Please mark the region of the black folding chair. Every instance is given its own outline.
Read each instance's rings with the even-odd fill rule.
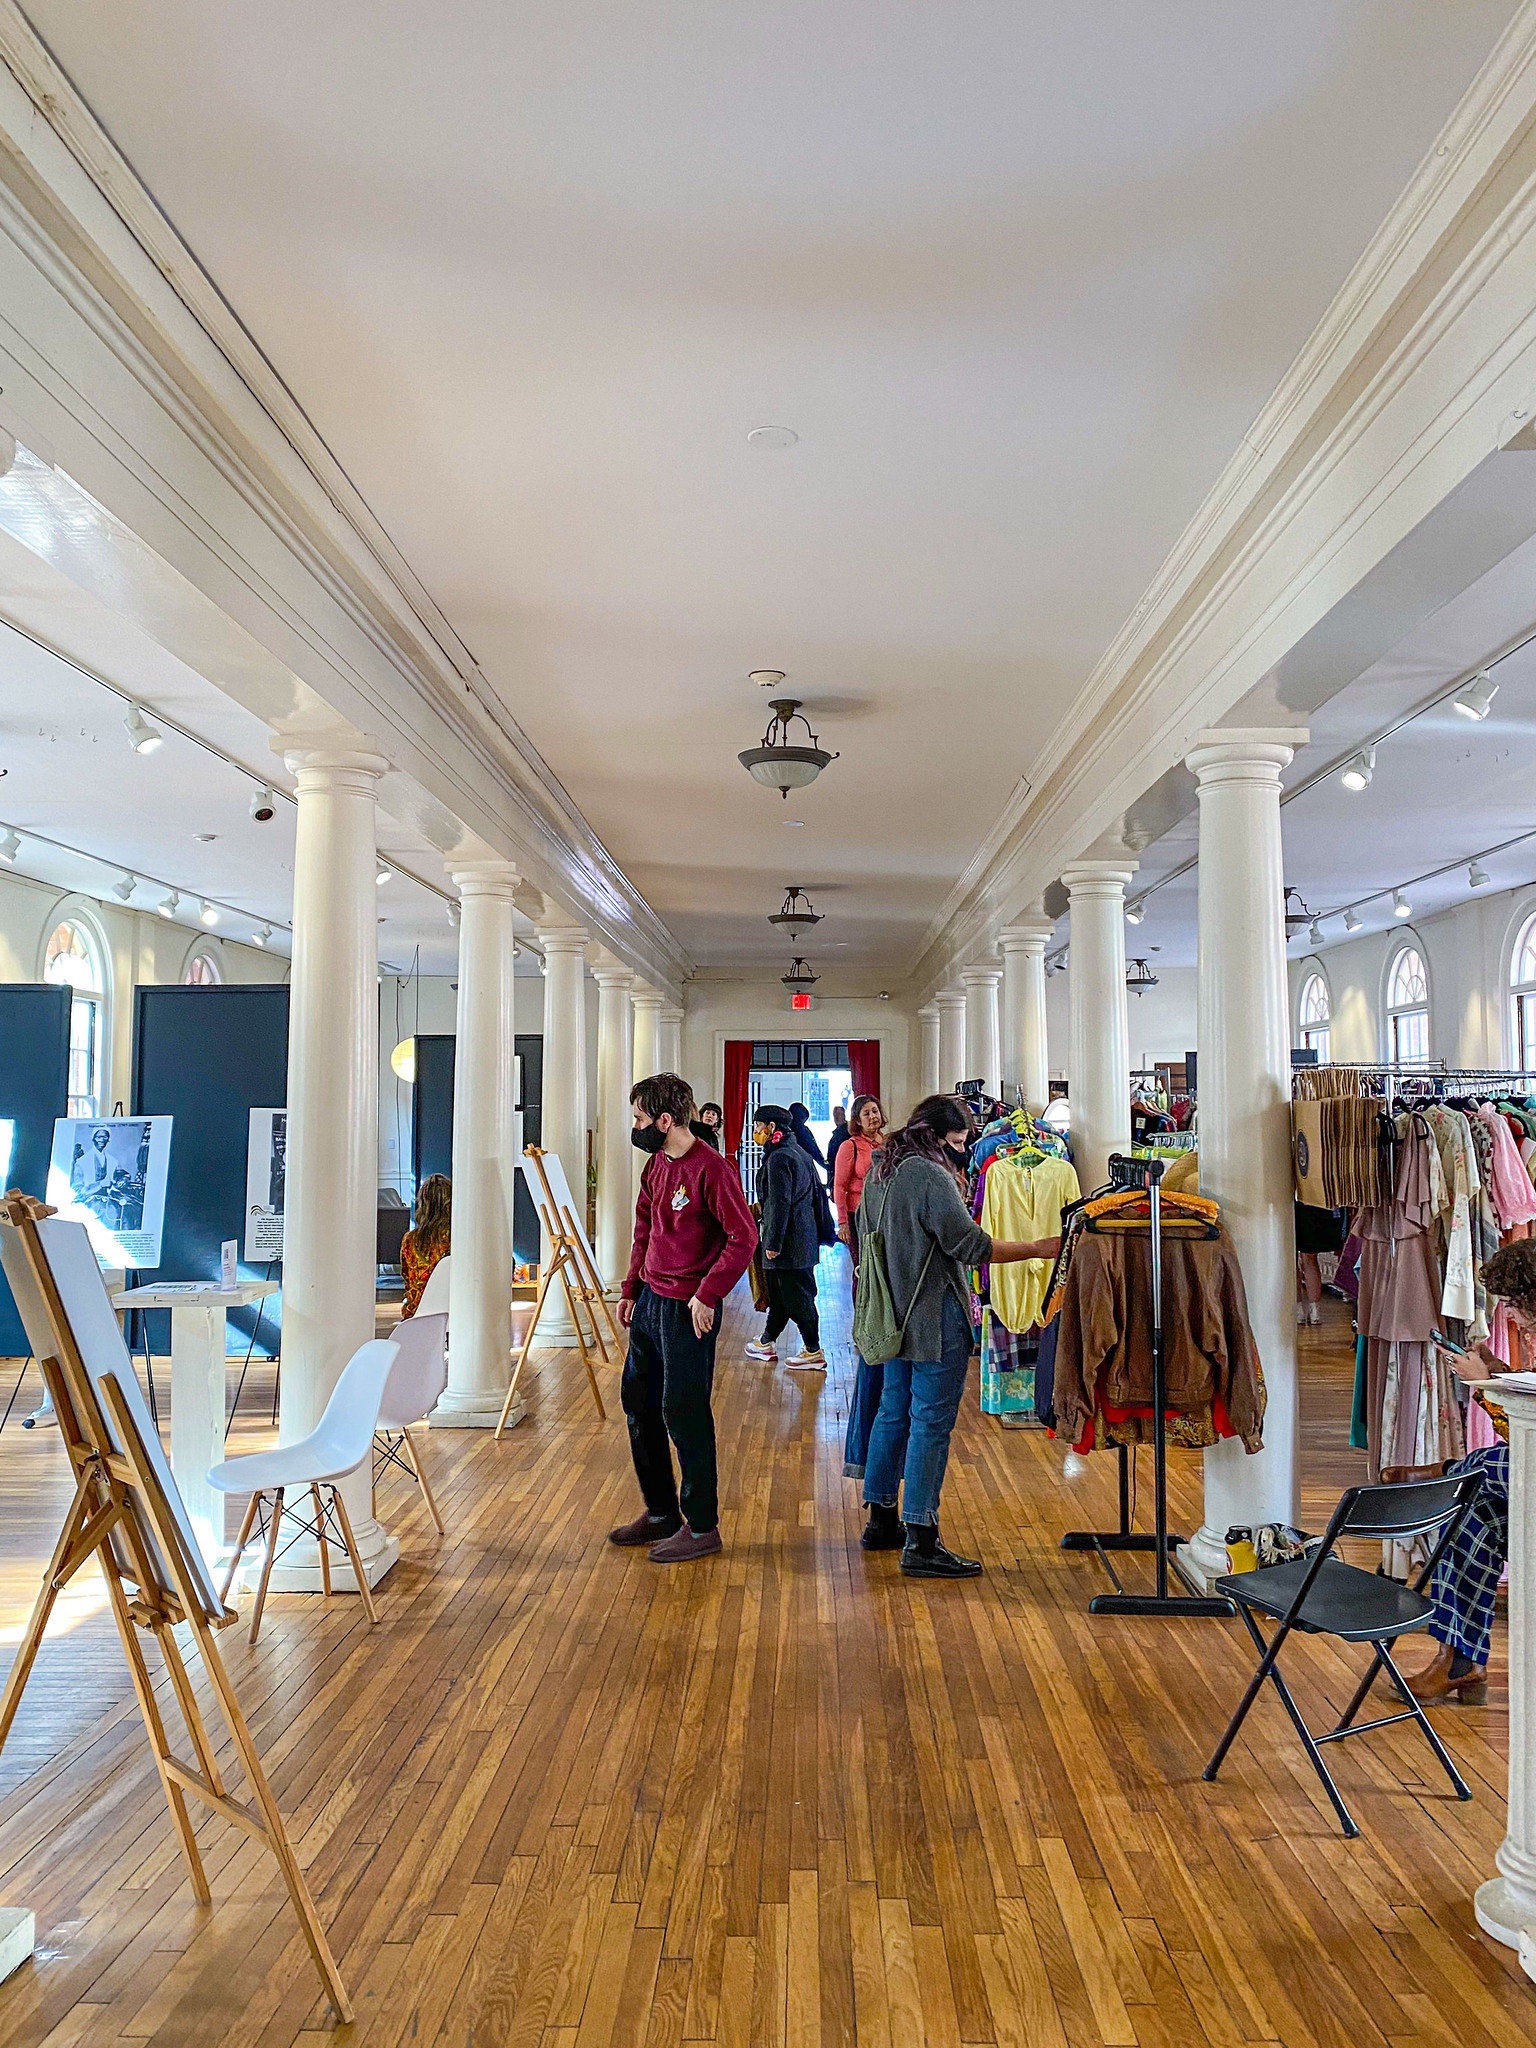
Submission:
[[[1479,1472],[1428,1481],[1358,1487],[1345,1491],[1318,1546],[1304,1557],[1280,1565],[1220,1578],[1213,1590],[1233,1600],[1261,1655],[1257,1670],[1202,1776],[1212,1782],[1267,1677],[1272,1681],[1329,1796],[1347,1838],[1360,1833],[1323,1759],[1321,1745],[1409,1719],[1416,1721],[1463,1801],[1473,1796],[1390,1655],[1398,1637],[1425,1628],[1434,1606],[1423,1594],[1438,1561],[1467,1515],[1482,1484]],[[1280,1648],[1293,1629],[1372,1645],[1373,1661],[1334,1729],[1313,1737],[1277,1665]],[[1351,1565],[1333,1554],[1339,1538],[1404,1539],[1441,1532],[1424,1570],[1412,1586]],[[1381,1668],[1387,1671],[1407,1710],[1355,1726],[1354,1719]],[[1254,1620],[1255,1611],[1279,1623],[1268,1643]]]

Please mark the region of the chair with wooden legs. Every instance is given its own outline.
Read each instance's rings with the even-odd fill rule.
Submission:
[[[378,1478],[391,1465],[409,1474],[416,1482],[438,1535],[445,1530],[423,1466],[421,1446],[410,1435],[411,1426],[423,1421],[436,1404],[447,1384],[447,1314],[418,1314],[401,1320],[393,1337],[399,1353],[387,1383],[374,1437],[372,1475],[376,1492]]]
[[[376,1339],[362,1345],[343,1370],[317,1427],[302,1441],[270,1451],[237,1456],[213,1467],[208,1482],[222,1494],[249,1492],[251,1497],[221,1590],[226,1598],[254,1528],[265,1548],[248,1640],[256,1642],[272,1570],[279,1553],[279,1535],[285,1515],[294,1526],[284,1550],[307,1534],[317,1538],[323,1593],[328,1601],[332,1590],[329,1545],[334,1540],[347,1552],[370,1624],[377,1624],[377,1611],[363,1568],[339,1484],[369,1458],[388,1380],[400,1353],[395,1341]],[[313,1504],[313,1523],[286,1496],[308,1493]]]

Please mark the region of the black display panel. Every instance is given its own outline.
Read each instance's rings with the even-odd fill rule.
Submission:
[[[11,1119],[15,1127],[7,1188],[17,1188],[40,1199],[45,1195],[54,1124],[67,1110],[69,1039],[71,993],[67,987],[47,984],[0,984],[0,1119]],[[0,1356],[26,1357],[30,1349],[8,1283],[0,1273]]]

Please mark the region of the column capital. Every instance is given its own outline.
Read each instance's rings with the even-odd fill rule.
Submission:
[[[1000,935],[1001,948],[1005,955],[1022,953],[1028,956],[1042,956],[1054,937],[1054,922],[1043,917],[1029,918],[1003,929]]]
[[[964,1004],[964,988],[951,986],[938,990],[933,998],[939,1008]]]
[[[1002,976],[1002,966],[989,963],[977,963],[962,969],[961,981],[964,988],[995,986],[1000,983]]]
[[[1081,897],[1118,900],[1138,869],[1136,861],[1082,861],[1062,869],[1060,880],[1069,891],[1069,897]]]
[[[1199,732],[1184,762],[1202,789],[1213,784],[1245,781],[1274,785],[1298,748],[1306,744],[1310,734],[1305,727],[1259,728],[1206,729]]]
[[[272,750],[280,756],[289,772],[295,776],[300,791],[349,788],[373,794],[378,780],[391,766],[387,759],[371,749],[362,735],[320,733],[311,735],[275,735],[271,742]]]
[[[918,1018],[922,1021],[936,1021],[940,1014],[940,1006],[937,998],[933,998],[919,1007],[917,1011]]]
[[[600,989],[613,988],[628,990],[633,988],[634,978],[633,972],[621,965],[603,965],[593,968],[594,979]]]
[[[669,1002],[663,999],[660,1008],[660,1015],[663,1021],[671,1023],[682,1023],[685,1014],[683,1006]]]
[[[467,862],[451,871],[451,877],[461,896],[500,899],[510,904],[522,878],[519,870],[512,863],[496,860]]]
[[[584,957],[590,934],[580,924],[549,924],[537,926],[537,934],[546,955],[572,955]]]

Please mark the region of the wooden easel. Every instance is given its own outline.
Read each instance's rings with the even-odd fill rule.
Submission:
[[[545,1168],[543,1148],[525,1146],[525,1156],[532,1161],[542,1186],[542,1198],[536,1204],[550,1252],[527,1333],[513,1372],[494,1438],[502,1437],[515,1399],[519,1379],[551,1287],[558,1276],[563,1289],[579,1349],[600,1418],[607,1419],[591,1356],[593,1349],[606,1365],[608,1356],[597,1314],[599,1306],[606,1318],[616,1351],[623,1343],[600,1277],[570,1208],[558,1205]],[[592,1343],[590,1350],[580,1313],[583,1308],[590,1323]]]
[[[269,1848],[278,1864],[324,1989],[342,2025],[353,2020],[352,2009],[212,1632],[237,1622],[238,1615],[215,1600],[201,1557],[195,1560],[116,1373],[89,1373],[37,1227],[55,1211],[17,1190],[0,1200],[0,1221],[13,1226],[27,1272],[8,1271],[53,1402],[76,1482],[74,1496],[0,1701],[0,1748],[10,1731],[57,1595],[90,1558],[98,1558],[166,1802],[199,1905],[211,1905],[211,1896],[186,1802],[188,1792]],[[173,1628],[189,1626],[255,1800],[254,1809],[227,1791]],[[175,1756],[162,1719],[137,1631],[155,1636],[198,1762],[195,1768]]]

